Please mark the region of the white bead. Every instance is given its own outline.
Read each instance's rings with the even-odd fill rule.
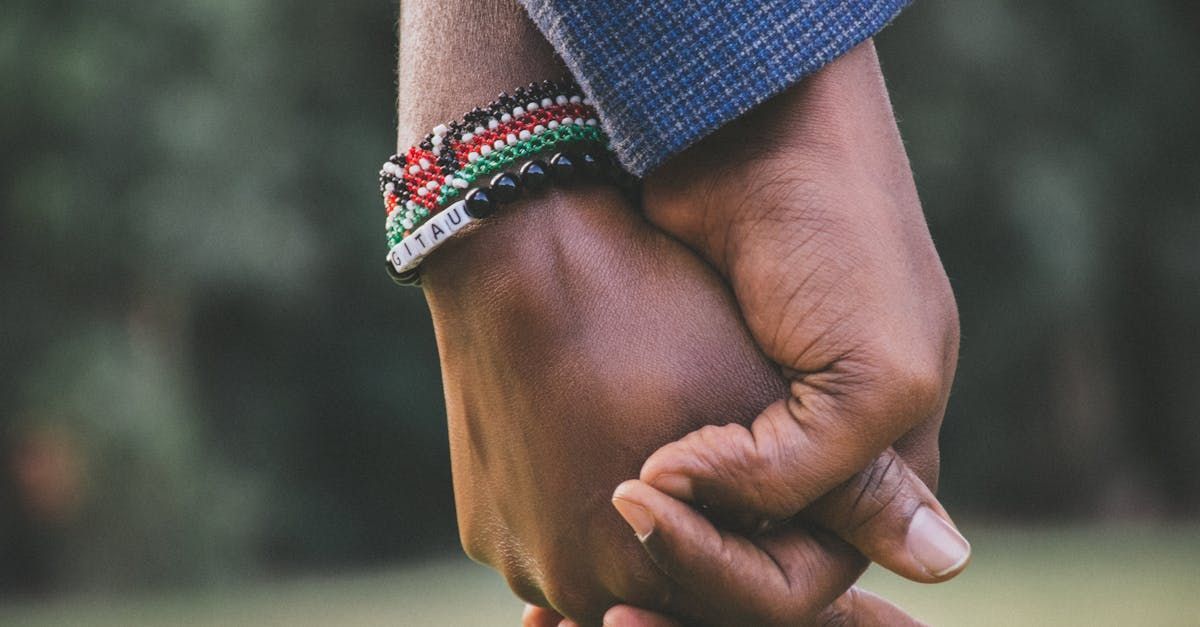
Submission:
[[[590,106],[592,105],[592,101],[590,98],[586,97],[582,99],[582,104],[587,105],[585,106]]]
[[[438,146],[442,144],[443,140],[442,136],[438,135],[434,135],[431,139],[431,144],[434,146]]]
[[[566,125],[570,125],[574,123],[574,119],[568,116],[562,119],[562,124]]]
[[[436,156],[440,156],[442,154],[443,150],[443,146],[439,145],[433,147],[431,152]]]
[[[411,229],[413,225],[412,219],[407,218],[401,219],[401,225],[406,229]]]
[[[492,146],[484,144],[480,147],[479,151],[481,155],[486,156],[490,154],[493,150]]]
[[[452,184],[453,180],[453,175],[447,175],[443,177],[443,183],[446,184]]]
[[[395,186],[393,182],[389,182],[385,184],[385,191],[389,192],[393,192],[395,190]]]
[[[412,174],[416,174],[420,172],[420,168],[419,166],[414,164],[414,165],[410,166],[409,169],[409,173]]]
[[[499,122],[499,121],[494,118],[488,120],[488,128],[490,129],[494,129],[498,127],[500,123]]]
[[[524,108],[518,105],[513,111],[513,117],[518,118],[522,117],[526,112]]]
[[[559,127],[559,122],[555,120],[550,120],[547,125],[549,129],[554,129]]]
[[[469,132],[464,134],[460,137],[461,141],[465,143],[469,142],[474,138],[474,134]]]
[[[496,149],[500,149],[504,148],[506,144],[503,140],[496,140],[493,145]]]
[[[595,126],[598,124],[598,120],[594,118],[589,118],[591,119],[587,119],[586,124],[589,126]]]
[[[415,211],[417,207],[416,201],[408,200],[405,204],[405,208],[410,211]]]
[[[484,133],[486,129],[482,126],[478,126],[474,129],[474,133],[478,135]]]
[[[582,101],[581,97],[577,95],[576,95],[569,97],[569,102],[571,103],[578,104]]]
[[[473,163],[480,159],[480,155],[476,152],[472,152],[467,155],[468,163]]]
[[[568,103],[568,99],[565,95],[561,95],[556,96],[555,101],[558,105],[564,105]]]
[[[425,257],[457,232],[474,221],[464,210],[465,202],[460,200],[436,215],[432,217],[389,251],[387,258],[397,272],[405,272],[418,266]],[[411,218],[406,218],[405,230],[411,230],[415,221]]]
[[[453,186],[460,189],[464,189],[468,187],[469,183],[465,179],[459,178],[455,178],[452,182]]]
[[[519,134],[519,139],[523,141],[523,140],[527,140],[532,137],[532,133],[528,130],[522,130]]]
[[[431,191],[435,190],[438,188],[439,184],[435,181],[429,181],[426,185],[425,187]]]
[[[546,127],[543,125],[539,125],[534,126],[533,132],[536,134],[540,134],[546,131]]]
[[[419,161],[420,166],[422,170],[428,169],[431,165],[431,164],[427,159],[423,158],[422,157]]]
[[[540,103],[542,107],[548,107],[553,105],[554,104],[552,100],[551,99],[547,97],[548,98],[543,98]]]
[[[526,104],[526,110],[530,112],[536,111],[539,107],[539,106],[537,102],[531,102]]]
[[[500,121],[503,123],[507,123],[512,121],[513,117],[508,113],[506,113],[501,116]]]
[[[440,124],[434,128],[432,132],[435,136],[440,137],[444,135],[448,132],[448,127],[444,124]]]
[[[425,187],[421,187],[417,189],[417,191],[418,195],[423,196],[425,196],[429,194],[429,190]]]
[[[418,238],[416,242],[418,246],[422,247],[421,252],[422,256],[428,253],[429,248],[433,243],[433,237],[431,231],[432,222],[427,222],[421,226],[415,234],[419,234],[423,237]]]
[[[516,135],[509,133],[506,138],[507,145],[513,145],[517,143],[518,139]]]

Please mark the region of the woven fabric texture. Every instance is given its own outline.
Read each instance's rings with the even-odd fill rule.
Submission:
[[[910,0],[520,0],[539,28],[556,49],[597,108],[619,158],[629,170],[640,177],[687,146],[793,84],[881,30]]]

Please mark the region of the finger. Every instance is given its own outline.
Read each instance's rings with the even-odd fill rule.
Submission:
[[[652,560],[678,587],[672,605],[679,605],[679,611],[721,624],[778,624],[810,618],[852,585],[867,563],[852,547],[831,536],[819,537],[794,524],[750,541],[742,536],[723,532],[691,507],[636,479],[619,485],[614,494],[613,503],[638,536]]]
[[[603,621],[603,627],[682,627],[678,621],[656,613],[625,605],[612,607],[605,615]]]
[[[925,583],[935,583],[952,578],[965,568],[971,556],[971,546],[954,526],[949,516],[927,487],[896,452],[889,448],[865,469],[817,501],[803,514],[805,518],[837,534],[873,561],[906,578]]]
[[[770,520],[783,520],[795,515],[821,496],[846,481],[921,420],[935,413],[940,404],[932,396],[912,390],[901,381],[894,386],[912,392],[913,399],[899,400],[880,394],[859,399],[854,390],[841,392],[834,373],[823,373],[792,382],[792,398],[771,404],[747,427],[737,423],[704,427],[654,452],[643,465],[639,478],[673,496],[689,502],[699,502],[727,512],[752,512]],[[832,388],[834,392],[817,390],[815,386]],[[817,384],[818,375],[831,381]]]
[[[814,623],[823,626],[838,626],[853,625],[859,627],[921,627],[923,624],[883,598],[855,586],[851,588],[818,615]]]
[[[522,618],[522,627],[556,627],[564,620],[562,616],[552,610],[536,606],[531,604],[526,604]]]

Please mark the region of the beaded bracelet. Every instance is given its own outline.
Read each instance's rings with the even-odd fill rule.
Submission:
[[[387,266],[395,282],[407,285],[419,284],[416,267],[428,253],[466,225],[491,213],[498,203],[512,202],[523,188],[537,190],[550,180],[568,181],[580,174],[610,173],[626,184],[629,180],[612,157],[592,106],[572,80],[535,82],[510,94],[502,94],[485,108],[476,108],[457,121],[439,125],[419,144],[388,159],[380,173],[380,188],[388,215],[385,225],[389,248]],[[548,163],[536,158],[542,153],[557,151]],[[487,186],[478,183],[491,177]]]

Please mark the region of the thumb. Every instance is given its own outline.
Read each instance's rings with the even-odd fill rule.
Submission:
[[[614,492],[613,505],[635,532],[652,561],[676,585],[666,609],[686,617],[704,617],[707,623],[726,625],[773,625],[805,623],[852,585],[867,564],[860,554],[837,538],[816,536],[799,524],[785,525],[752,540],[716,529],[709,520],[689,506],[638,480],[623,482]]]
[[[914,581],[929,583],[944,581],[960,573],[969,561],[970,546],[953,525],[948,514],[926,486],[891,447],[809,505],[806,499],[797,499],[796,478],[789,473],[798,465],[794,459],[780,465],[769,460],[785,459],[793,443],[786,438],[786,431],[771,429],[765,438],[736,423],[718,427],[705,427],[655,452],[642,468],[642,481],[682,501],[711,505],[726,518],[755,517],[771,521],[784,520],[797,514],[838,535],[874,562]]]
[[[904,577],[923,583],[936,583],[952,578],[965,568],[970,558],[971,546],[953,524],[948,514],[927,487],[893,449],[889,448],[862,471],[818,500],[802,514],[804,518],[840,536],[874,562]]]

